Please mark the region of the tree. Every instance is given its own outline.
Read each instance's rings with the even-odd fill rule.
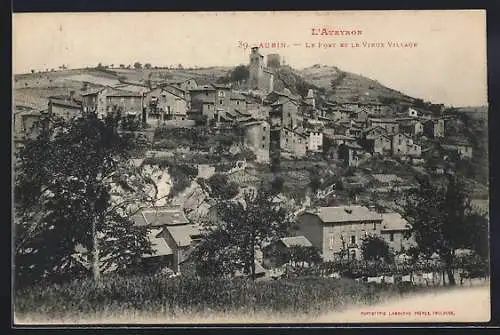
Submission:
[[[274,194],[278,194],[282,192],[283,191],[284,183],[284,179],[280,176],[276,176],[271,182],[271,192]]]
[[[139,62],[135,62],[133,65],[134,68],[137,69],[142,69],[142,64]]]
[[[239,192],[238,185],[234,182],[229,182],[227,175],[223,174],[213,174],[207,181],[208,185],[210,189],[209,193],[211,197],[218,199],[228,200],[234,198]]]
[[[145,69],[151,69],[151,64],[150,63],[146,63],[144,66]]]
[[[34,281],[46,278],[59,278],[73,273],[82,267],[91,269],[94,279],[98,281],[102,272],[116,265],[120,271],[132,268],[140,261],[142,253],[152,253],[146,230],[133,224],[129,217],[141,205],[153,202],[155,196],[151,196],[151,180],[133,167],[128,165],[129,151],[133,146],[132,139],[118,135],[113,120],[102,121],[94,117],[87,117],[70,122],[60,119],[49,119],[46,123],[51,127],[44,127],[36,139],[28,140],[19,154],[15,171],[15,263],[17,279]]]
[[[250,276],[255,280],[255,252],[262,249],[263,245],[284,236],[289,228],[291,220],[287,210],[273,202],[274,196],[260,188],[257,192],[246,192],[243,199],[218,202],[218,210],[219,220],[213,225],[206,227],[202,240],[191,255],[196,264],[201,275],[209,276],[230,275],[237,271]]]
[[[293,246],[289,249],[288,260],[290,261],[295,265],[299,265],[303,267],[305,263],[310,264],[316,264],[320,262],[321,258],[320,253],[318,249],[314,247],[297,246]]]
[[[377,236],[367,236],[363,238],[362,243],[361,249],[362,251],[363,259],[370,261],[378,261],[382,259],[386,261],[391,261],[391,256],[389,246],[386,241]]]
[[[484,230],[484,222],[478,221],[470,206],[469,192],[461,178],[455,175],[448,174],[441,180],[432,180],[428,177],[418,177],[419,188],[409,192],[403,201],[404,216],[408,221],[411,228],[406,234],[406,238],[413,235],[417,244],[419,252],[428,258],[434,253],[438,254],[445,266],[450,285],[455,285],[453,270],[455,259],[455,251],[460,248],[477,248],[477,243],[486,242],[477,237],[477,231]]]
[[[29,70],[32,72],[30,73],[35,73],[35,70],[33,69]]]
[[[238,65],[238,66],[234,68],[231,72],[230,76],[230,80],[233,82],[240,82],[245,80],[248,79],[249,75],[249,71],[247,66],[245,65]]]
[[[120,64],[119,66],[121,69],[125,68],[125,65],[124,64]]]

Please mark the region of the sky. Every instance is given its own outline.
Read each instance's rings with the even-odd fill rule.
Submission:
[[[250,46],[267,42],[288,45],[284,48],[261,48],[261,54],[278,53],[295,69],[319,64],[330,65],[377,80],[382,84],[418,98],[454,106],[487,105],[486,33],[486,12],[481,10],[444,11],[383,11],[305,12],[205,12],[99,13],[17,13],[13,15],[13,73],[56,68],[63,64],[73,68],[106,64],[132,64],[136,61],[161,66],[181,65],[186,66],[232,66],[248,63],[250,50],[239,45]],[[342,36],[338,35],[312,35],[312,28],[330,31],[361,31],[361,35]],[[417,45],[412,48],[387,47],[389,41]],[[306,44],[330,44],[329,48],[307,48]],[[368,48],[366,43],[383,43],[384,47]],[[340,43],[347,43],[348,47],[340,47]]]

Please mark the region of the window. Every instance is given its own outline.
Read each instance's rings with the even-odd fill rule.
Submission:
[[[236,101],[236,104],[239,105],[241,103],[238,101]]]
[[[390,240],[391,242],[394,241],[394,233],[390,233]]]
[[[350,239],[351,243],[352,244],[356,244],[356,236],[354,235],[352,235]]]
[[[220,106],[221,105],[223,104],[223,100],[221,98],[219,101]]]
[[[219,97],[224,97],[224,91],[219,91],[218,94]]]
[[[208,91],[205,91],[205,95],[208,96]]]
[[[333,250],[334,248],[334,234],[330,234],[329,237],[329,250]]]
[[[373,222],[373,230],[376,230],[376,222]]]
[[[266,139],[265,135],[264,137],[263,135],[262,140],[265,141]]]
[[[262,144],[262,148],[265,149],[265,144]]]
[[[402,143],[402,141],[400,137],[398,139],[398,145],[401,145]]]

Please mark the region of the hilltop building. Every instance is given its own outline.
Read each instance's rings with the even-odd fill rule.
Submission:
[[[274,73],[271,69],[264,67],[264,57],[259,51],[259,47],[252,47],[251,50],[249,68],[249,88],[253,90],[259,90],[267,92],[271,92],[273,90],[274,82]]]

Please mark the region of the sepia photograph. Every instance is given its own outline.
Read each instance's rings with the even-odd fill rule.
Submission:
[[[97,325],[431,323],[487,322],[491,321],[489,215],[488,107],[485,10],[389,10],[383,11],[144,12],[16,13],[12,14],[12,308],[14,325]]]

